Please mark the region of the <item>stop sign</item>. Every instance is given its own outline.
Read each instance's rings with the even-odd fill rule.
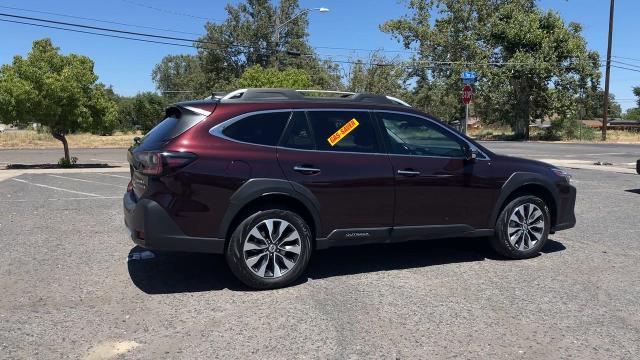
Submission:
[[[465,85],[463,89],[463,94],[462,99],[465,105],[471,103],[472,99],[472,87],[469,85]]]

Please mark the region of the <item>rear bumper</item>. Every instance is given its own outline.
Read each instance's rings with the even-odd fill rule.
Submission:
[[[560,195],[556,224],[551,228],[551,233],[558,231],[569,229],[574,227],[576,223],[576,219],[574,210],[575,206],[576,198],[576,188],[570,185],[568,187],[568,191]]]
[[[216,238],[193,237],[185,235],[162,207],[157,202],[147,199],[136,201],[132,192],[126,192],[123,197],[124,221],[131,234],[131,238],[135,244],[148,249],[156,250],[213,253],[220,254],[224,253],[225,240]]]

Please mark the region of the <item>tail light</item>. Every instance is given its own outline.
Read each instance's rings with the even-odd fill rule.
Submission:
[[[165,175],[185,166],[193,161],[198,157],[195,154],[186,152],[167,152],[169,151],[159,152],[151,151],[149,152],[142,152],[135,155],[136,164],[136,168],[146,175]]]

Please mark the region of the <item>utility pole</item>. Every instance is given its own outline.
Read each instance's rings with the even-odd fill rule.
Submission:
[[[609,95],[610,72],[611,64],[612,40],[613,27],[614,13],[614,6],[615,0],[611,0],[610,5],[609,31],[608,36],[608,44],[606,66],[605,84],[604,97],[604,104],[601,141],[606,141],[607,131],[608,117]]]

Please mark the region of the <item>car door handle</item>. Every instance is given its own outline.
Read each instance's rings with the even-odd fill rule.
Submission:
[[[420,172],[412,169],[405,169],[403,170],[398,170],[397,173],[398,175],[407,176],[415,176],[420,175]]]
[[[321,170],[307,165],[297,165],[293,167],[294,171],[307,175],[320,173]]]

